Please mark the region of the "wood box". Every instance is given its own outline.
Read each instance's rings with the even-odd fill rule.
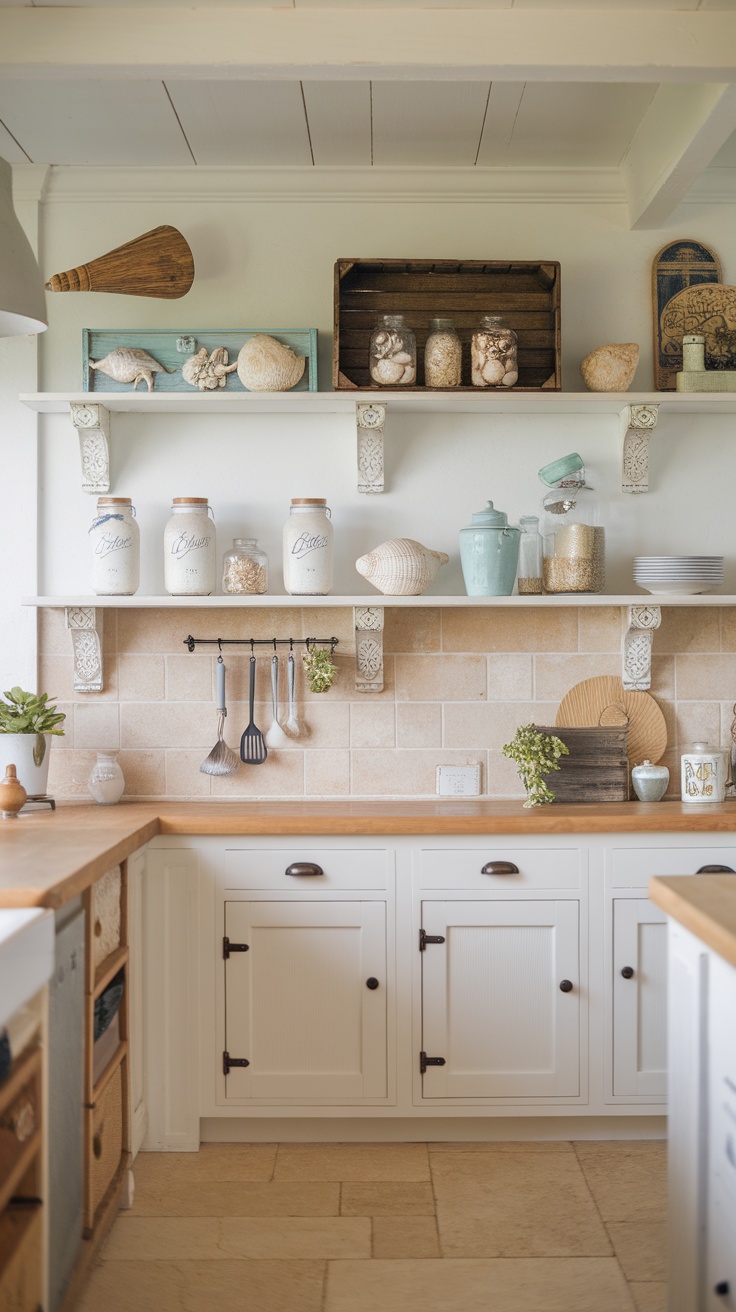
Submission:
[[[557,390],[561,389],[560,270],[559,262],[340,259],[335,263],[334,286],[333,386],[337,390],[385,390],[372,383],[369,373],[369,344],[371,333],[383,313],[402,313],[417,336],[417,386],[400,390],[493,391],[470,386],[470,340],[482,314],[501,314],[518,335],[519,380],[513,391]],[[453,320],[463,347],[462,388],[438,389],[424,387],[424,350],[431,318],[448,317]]]
[[[586,803],[627,801],[629,796],[629,772],[627,754],[627,726],[583,728],[538,726],[540,732],[557,736],[569,748],[569,755],[559,758],[560,770],[547,775],[545,781],[559,803]]]

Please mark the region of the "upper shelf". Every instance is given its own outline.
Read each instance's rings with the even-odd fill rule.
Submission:
[[[736,393],[697,393],[651,392],[603,393],[543,391],[535,392],[442,392],[356,391],[341,392],[228,393],[196,392],[189,393],[107,392],[90,393],[74,392],[20,394],[20,399],[27,407],[40,413],[68,413],[69,404],[103,406],[110,412],[177,414],[355,414],[356,403],[388,404],[391,413],[441,413],[448,412],[490,415],[519,413],[548,415],[577,414],[619,414],[626,405],[659,405],[661,413],[686,414],[736,414]]]
[[[24,597],[21,604],[36,607],[168,609],[173,608],[232,608],[243,609],[266,608],[407,607],[415,608],[458,607],[487,608],[491,607],[638,606],[736,606],[736,596],[720,594],[681,595],[677,594],[653,595],[642,593],[627,595],[592,594],[485,596],[450,595],[388,596],[380,594],[339,596],[284,595],[268,593],[260,595],[220,596],[179,596],[136,594],[129,596],[73,595]]]

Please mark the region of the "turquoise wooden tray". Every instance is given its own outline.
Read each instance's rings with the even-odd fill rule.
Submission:
[[[90,369],[88,361],[99,361],[118,347],[134,347],[144,350],[169,372],[155,372],[153,391],[157,393],[197,393],[199,389],[185,381],[180,369],[189,357],[205,347],[209,354],[218,348],[227,347],[230,365],[234,363],[244,342],[257,333],[266,333],[306,358],[304,373],[298,384],[290,390],[316,392],[318,388],[317,363],[317,328],[300,330],[282,330],[262,329],[231,331],[205,330],[139,330],[83,329],[83,371],[82,386],[84,391],[101,393],[133,390],[133,383],[122,383],[95,369]],[[226,376],[226,386],[208,393],[212,395],[246,391],[234,370]],[[137,390],[146,392],[146,382],[140,382]]]

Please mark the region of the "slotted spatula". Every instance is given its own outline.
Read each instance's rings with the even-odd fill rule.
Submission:
[[[240,756],[243,763],[250,764],[263,764],[267,758],[268,752],[262,732],[255,726],[254,718],[255,674],[256,660],[255,656],[251,654],[250,661],[249,702],[250,712],[250,718],[249,723],[242,735],[240,745]]]

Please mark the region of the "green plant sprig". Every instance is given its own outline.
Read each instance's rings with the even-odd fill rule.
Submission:
[[[5,701],[0,697],[0,734],[51,734],[59,736],[64,735],[64,730],[58,727],[66,718],[65,714],[57,711],[55,704],[48,704],[49,695],[45,693],[38,695],[24,691],[17,686],[4,693]]]
[[[513,740],[502,747],[502,754],[515,761],[527,795],[526,808],[554,802],[554,794],[547,785],[543,776],[553,771],[559,771],[559,757],[570,754],[568,748],[557,736],[543,733],[533,724],[519,727]]]
[[[332,651],[327,649],[317,649],[311,648],[301,656],[311,690],[316,693],[326,692],[332,685],[338,674],[338,669],[331,659]]]

